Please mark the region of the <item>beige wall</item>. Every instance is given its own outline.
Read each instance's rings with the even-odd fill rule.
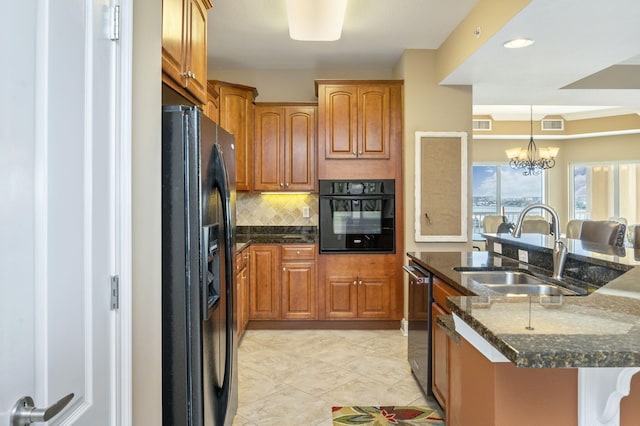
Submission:
[[[546,202],[556,209],[559,215],[562,229],[566,228],[566,223],[568,219],[569,203],[568,185],[569,181],[569,166],[573,163],[640,160],[640,134],[607,136],[558,140],[539,140],[534,138],[538,146],[559,146],[560,150],[555,167],[548,172],[547,189],[548,198]],[[523,139],[473,139],[472,162],[506,162],[505,149],[517,146],[525,147],[529,140]]]
[[[161,2],[150,0],[136,0],[133,4],[134,9],[133,60],[132,198],[133,289],[132,370],[133,377],[132,389],[133,425],[162,425],[161,344],[161,124]]]
[[[416,131],[467,131],[470,142],[472,118],[472,91],[470,86],[439,86],[436,75],[436,53],[432,50],[407,50],[403,54],[396,68],[394,78],[404,79],[404,175],[405,251],[421,251],[432,250],[457,251],[471,248],[471,232],[470,225],[468,231],[469,239],[468,243],[416,243],[414,236],[414,223],[415,193],[414,136]],[[468,213],[470,219],[471,205],[471,190],[468,192]],[[471,159],[472,151],[470,149],[468,159]]]
[[[229,70],[209,69],[208,78],[246,85],[257,88],[259,94],[256,101],[261,102],[269,101],[276,102],[288,101],[293,102],[314,102],[318,100],[315,91],[314,79],[393,79],[392,70],[388,69],[337,69],[315,70]]]

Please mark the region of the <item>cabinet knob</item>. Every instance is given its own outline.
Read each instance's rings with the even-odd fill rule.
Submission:
[[[363,151],[359,151],[359,153],[357,154],[362,155],[363,153]]]
[[[360,285],[362,285],[362,281],[360,279],[359,284]]]
[[[353,152],[354,157],[355,156],[357,155],[357,154],[355,150]]]
[[[299,256],[300,255],[300,251],[298,251],[300,250],[296,251],[296,255]]]
[[[280,185],[280,187],[284,187],[284,183],[281,182]]]
[[[284,266],[282,269],[283,272],[287,270],[286,269]]]
[[[353,285],[357,285],[357,281],[355,279],[353,282]]]
[[[289,183],[285,183],[285,187],[289,188],[287,187],[289,187]]]

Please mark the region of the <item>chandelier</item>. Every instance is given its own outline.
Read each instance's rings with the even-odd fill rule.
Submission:
[[[531,112],[530,126],[531,130],[529,143],[526,149],[518,147],[507,149],[506,152],[509,162],[510,167],[514,169],[522,169],[525,176],[537,176],[544,170],[549,169],[555,166],[555,158],[559,151],[559,147],[542,147],[538,149],[533,138],[533,125],[532,106],[530,106]]]

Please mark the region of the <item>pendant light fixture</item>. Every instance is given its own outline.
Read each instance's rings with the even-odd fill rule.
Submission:
[[[514,169],[522,169],[525,176],[537,176],[544,170],[549,169],[555,166],[555,158],[559,151],[559,147],[542,147],[538,149],[534,141],[533,134],[533,122],[532,105],[530,108],[530,139],[526,149],[518,147],[507,149],[506,153],[509,160],[510,167]]]

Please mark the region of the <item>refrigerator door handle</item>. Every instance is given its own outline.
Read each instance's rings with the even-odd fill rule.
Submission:
[[[221,399],[225,408],[228,404],[230,393],[232,369],[233,341],[233,308],[234,304],[233,297],[233,274],[235,270],[234,264],[235,258],[233,243],[233,234],[231,212],[231,189],[229,183],[228,172],[224,160],[221,147],[215,143],[213,151],[213,159],[215,167],[214,186],[219,192],[222,199],[224,251],[226,294],[227,298],[226,311],[227,324],[226,341],[226,350],[224,378],[222,388],[218,391],[222,392]]]

